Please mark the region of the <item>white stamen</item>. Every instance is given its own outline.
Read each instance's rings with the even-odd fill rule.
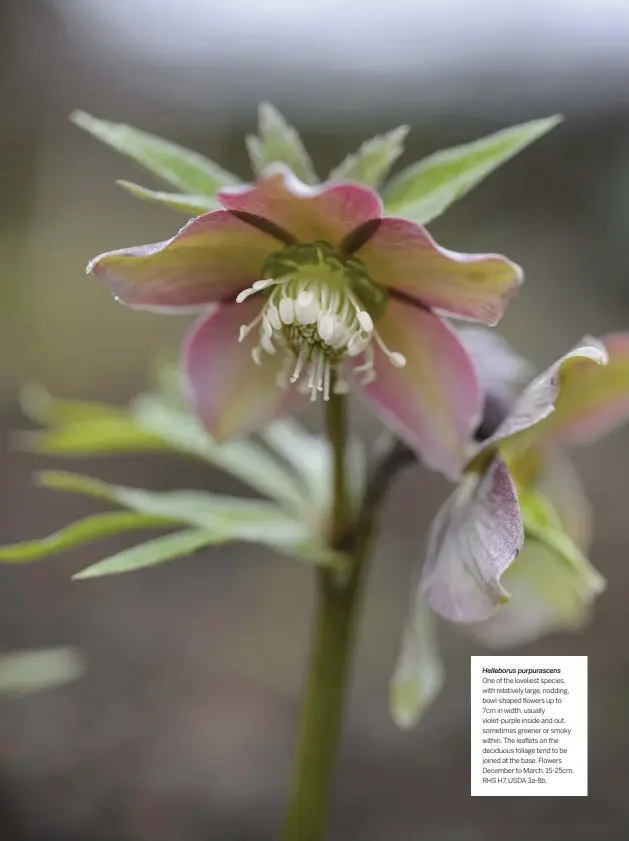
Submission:
[[[289,325],[293,324],[295,316],[293,299],[289,298],[281,298],[279,305],[279,314],[282,321],[285,325]]]
[[[278,331],[281,330],[282,324],[277,307],[271,304],[267,308],[266,312],[266,316],[269,322],[273,329]]]
[[[370,333],[372,332],[374,328],[373,321],[369,313],[363,310],[357,313],[357,318],[361,327],[365,332]]]
[[[253,291],[259,291],[264,289],[274,284],[276,282],[272,279],[263,279],[255,281],[252,285]]]
[[[403,354],[389,349],[376,329],[371,315],[347,285],[325,280],[316,275],[305,277],[290,268],[291,273],[279,279],[262,278],[240,292],[236,298],[239,304],[255,293],[265,290],[259,313],[251,323],[240,328],[239,340],[243,341],[254,328],[258,327],[258,344],[250,352],[256,365],[263,364],[265,354],[282,354],[276,380],[279,387],[287,388],[292,382],[300,393],[308,394],[313,402],[321,392],[325,402],[332,394],[345,394],[351,389],[343,371],[344,361],[350,356],[353,360],[353,374],[361,384],[366,385],[374,380],[378,372],[375,365],[374,340],[393,367],[402,368],[407,362]]]
[[[292,376],[290,378],[291,383],[295,383],[299,379],[301,371],[306,360],[308,353],[308,348],[302,346],[299,353]]]
[[[374,331],[373,335],[377,343],[393,365],[396,367],[401,368],[406,365],[406,359],[403,354],[396,352],[390,350],[383,340],[378,331]]]
[[[298,293],[297,301],[300,306],[305,307],[312,303],[314,299],[314,294],[310,291],[304,290]]]
[[[315,381],[316,375],[319,359],[319,352],[317,348],[313,355],[313,359],[310,366],[310,371],[308,379],[308,388],[316,392],[316,385]]]
[[[369,343],[369,338],[364,337],[359,333],[355,333],[351,338],[347,346],[347,351],[350,356],[356,356],[363,352]]]
[[[370,344],[365,351],[365,360],[361,365],[357,366],[353,369],[354,374],[359,374],[365,372],[371,371],[374,367],[374,353],[373,349]]]
[[[335,331],[331,341],[329,343],[334,350],[347,346],[347,345],[351,337],[351,334],[345,325],[337,319],[335,326]]]
[[[250,324],[241,326],[239,332],[239,342],[242,342],[251,331],[259,324],[263,317],[265,311],[261,311],[256,317]]]
[[[275,354],[276,350],[269,336],[265,334],[262,334],[260,340],[260,345],[264,351],[271,355]]]
[[[328,313],[324,313],[319,316],[318,323],[318,331],[321,338],[324,342],[329,343],[334,334],[336,322],[333,316]]]
[[[284,359],[284,361],[281,369],[276,376],[276,382],[278,386],[284,390],[288,389],[291,381],[290,378],[290,372],[292,365],[292,356],[287,354]]]
[[[305,325],[314,324],[317,320],[319,313],[319,303],[315,298],[311,291],[303,291],[298,294],[297,300],[294,306],[296,319],[300,323]]]
[[[236,297],[236,302],[241,303],[256,292],[256,290],[252,288],[248,288],[241,291]]]
[[[324,374],[324,379],[323,398],[325,402],[329,401],[330,397],[331,371],[331,366],[329,362],[326,362]]]
[[[285,277],[276,280],[271,278],[267,279],[261,279],[254,282],[251,287],[243,290],[236,296],[236,302],[241,303],[249,297],[257,292],[272,286],[276,286],[285,284],[289,278]]]

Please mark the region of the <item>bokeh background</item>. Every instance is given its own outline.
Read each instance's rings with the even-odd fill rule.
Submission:
[[[29,475],[42,461],[10,451],[10,430],[22,425],[17,402],[21,382],[38,380],[60,395],[124,400],[142,386],[154,355],[176,347],[184,321],[126,311],[83,274],[86,260],[102,250],[169,237],[184,220],[173,212],[138,202],[115,186],[117,176],[153,186],[150,178],[69,124],[66,115],[77,106],[106,118],[127,121],[205,152],[236,172],[248,174],[242,135],[254,128],[256,102],[271,99],[301,131],[322,174],[368,136],[405,122],[413,129],[402,165],[441,147],[469,140],[512,123],[562,111],[567,122],[490,179],[432,226],[440,241],[456,249],[503,251],[526,267],[528,281],[503,321],[504,333],[539,364],[548,363],[586,333],[629,327],[629,6],[625,0],[530,0],[525,5],[487,0],[390,0],[384,4],[354,0],[232,0],[0,0],[0,167],[2,182],[0,231],[0,542],[45,534],[94,508],[78,499],[31,488]],[[85,652],[89,672],[76,684],[0,704],[0,839],[11,841],[262,841],[276,837],[285,798],[313,596],[309,570],[256,549],[224,549],[145,572],[78,584],[69,576],[119,544],[113,541],[36,565],[0,569],[0,648],[71,644]],[[330,834],[332,841],[532,841],[618,841],[629,837],[629,636],[627,632],[629,433],[625,430],[576,456],[595,505],[597,525],[593,559],[610,581],[591,626],[580,636],[554,636],[521,652],[590,655],[590,797],[580,798],[471,799],[469,795],[469,655],[481,651],[447,627],[441,630],[448,682],[438,702],[412,734],[398,732],[387,718],[387,691],[421,534],[449,489],[441,480],[414,470],[397,485],[387,507],[361,630]],[[123,483],[154,487],[202,487],[239,492],[236,483],[193,464],[152,457],[80,465]],[[370,435],[374,424],[356,408],[353,422]]]

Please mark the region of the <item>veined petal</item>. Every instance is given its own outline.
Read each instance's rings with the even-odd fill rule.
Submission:
[[[479,421],[482,397],[471,361],[452,329],[437,316],[417,306],[389,299],[385,313],[376,326],[381,338],[391,351],[402,353],[407,360],[404,368],[395,367],[376,342],[372,343],[375,353],[375,380],[362,388],[384,419],[408,445],[418,453],[426,465],[454,479],[459,476],[467,456],[467,444]]]
[[[242,342],[238,341],[240,327],[253,321],[260,312],[263,300],[254,298],[241,304],[231,303],[218,306],[210,315],[202,318],[191,330],[184,344],[184,365],[190,386],[192,403],[213,438],[218,441],[238,436],[264,425],[277,416],[288,413],[299,405],[296,389],[285,390],[277,385],[276,379],[284,361],[284,354],[278,352],[273,355],[262,352],[260,366],[254,363],[251,352],[258,339],[258,333],[255,329]]]
[[[318,239],[322,239],[336,246],[349,234],[362,224],[381,217],[383,206],[378,195],[372,189],[353,183],[330,182],[316,187],[306,185],[284,166],[276,165],[269,169],[269,175],[256,183],[226,188],[219,191],[216,197],[222,206],[231,211],[252,215],[268,221],[290,233],[297,241],[308,242]]]
[[[586,361],[575,366],[571,377],[567,379],[556,402],[555,411],[547,422],[547,434],[555,439],[567,444],[583,444],[598,439],[629,419],[629,333],[616,333],[603,337],[601,341],[609,357],[607,366],[593,366]]]
[[[523,278],[521,268],[502,256],[491,254],[462,254],[440,247],[423,227],[411,221],[397,218],[385,218],[370,239],[356,251],[356,256],[365,263],[371,277],[380,284],[418,301],[431,308],[490,325],[497,324],[509,300],[516,291]]]
[[[566,559],[536,538],[527,537],[521,553],[505,573],[502,582],[511,594],[511,600],[486,621],[469,625],[465,628],[471,635],[490,648],[500,648],[523,644],[555,631],[577,631],[588,620],[592,603],[604,588],[604,581],[584,557],[579,565],[571,565]]]
[[[562,357],[553,365],[533,380],[522,392],[515,402],[512,410],[493,435],[484,442],[479,449],[484,452],[497,446],[510,458],[516,458],[532,446],[543,443],[552,437],[552,416],[565,390],[572,388],[571,381],[578,383],[582,379],[584,366],[596,369],[607,364],[608,356],[606,349],[599,341],[591,337],[585,337],[577,347]]]
[[[138,309],[167,309],[184,310],[196,309],[229,296],[233,296],[259,278],[263,264],[268,256],[283,245],[280,241],[226,212],[221,210],[207,213],[191,220],[171,239],[164,242],[112,251],[98,256],[89,263],[87,271],[105,282],[114,296],[122,303]]]
[[[484,620],[493,614],[496,608],[510,599],[500,579],[517,556],[524,542],[524,533],[516,489],[506,464],[497,456],[488,466],[484,474],[469,473],[437,515],[430,534],[427,555],[421,579],[421,587],[432,609],[445,619],[456,622],[474,622]]]

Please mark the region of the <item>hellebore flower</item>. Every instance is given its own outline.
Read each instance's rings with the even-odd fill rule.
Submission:
[[[465,446],[479,419],[482,398],[469,355],[442,316],[452,316],[494,325],[521,281],[521,269],[503,257],[489,254],[467,255],[440,248],[421,225],[402,219],[382,216],[382,204],[376,192],[354,183],[334,182],[309,188],[281,166],[254,184],[221,189],[215,197],[223,208],[194,218],[169,241],[105,253],[92,261],[87,270],[102,279],[120,302],[136,308],[175,312],[206,310],[185,341],[184,362],[194,405],[215,440],[231,437],[259,427],[280,414],[296,411],[304,395],[326,399],[356,383],[382,417],[431,467],[455,477],[465,460]]]
[[[438,652],[435,623],[436,615],[456,623],[467,633],[491,649],[525,643],[556,630],[578,630],[589,617],[592,602],[602,591],[606,583],[585,557],[591,542],[590,512],[577,475],[562,450],[566,445],[592,442],[629,418],[629,333],[608,335],[600,342],[589,338],[522,389],[521,384],[532,368],[500,336],[488,331],[467,328],[459,334],[474,361],[485,398],[483,420],[478,428],[473,453],[457,489],[439,512],[429,535],[425,563],[404,632],[399,658],[391,688],[391,708],[394,719],[402,728],[414,725],[439,692],[445,675]]]
[[[590,543],[588,507],[575,474],[561,450],[564,445],[585,443],[599,438],[629,417],[629,334],[608,335],[601,341],[589,338],[532,381],[508,407],[503,397],[509,380],[484,367],[473,330],[470,336],[461,335],[476,361],[479,378],[486,388],[486,416],[477,433],[482,440],[476,443],[460,485],[441,510],[433,527],[420,585],[430,605],[441,617],[457,622],[481,623],[468,626],[477,637],[492,644],[514,644],[556,627],[578,626],[586,614],[589,603],[605,584],[583,555]]]

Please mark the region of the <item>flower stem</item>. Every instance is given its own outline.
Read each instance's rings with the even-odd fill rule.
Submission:
[[[342,717],[348,682],[354,634],[374,531],[381,502],[397,474],[414,462],[414,455],[403,444],[394,441],[386,456],[376,466],[367,486],[357,518],[353,518],[347,491],[345,460],[347,437],[347,407],[343,396],[335,395],[328,403],[326,419],[327,432],[333,452],[333,486],[332,545],[351,554],[350,572],[342,579],[333,570],[317,570],[317,600],[311,656],[303,697],[297,753],[292,786],[282,841],[324,841],[332,790],[334,765],[341,735]]]
[[[311,657],[304,693],[297,753],[292,789],[282,841],[322,841],[325,834],[332,786],[334,765],[341,734],[342,716],[347,687],[352,645],[362,580],[365,552],[358,554],[354,551],[350,573],[341,581],[335,571],[321,569],[317,573],[317,601]],[[326,407],[326,427],[333,454],[333,504],[331,530],[331,542],[334,547],[350,551],[355,548],[346,480],[345,463],[347,436],[347,416],[346,397],[334,394]]]

